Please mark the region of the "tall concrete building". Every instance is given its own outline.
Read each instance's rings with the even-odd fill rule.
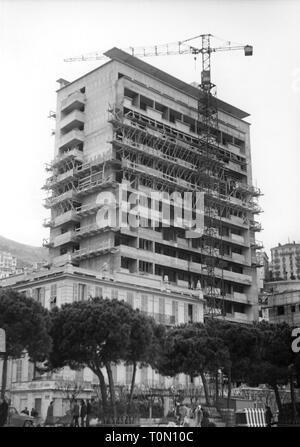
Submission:
[[[17,258],[12,255],[11,253],[3,251],[0,251],[0,279],[16,273],[17,267]]]
[[[169,283],[185,289],[196,289],[200,284],[208,299],[206,238],[192,238],[187,229],[172,222],[170,228],[164,228],[161,204],[150,198],[153,191],[171,194],[175,192],[206,191],[205,214],[213,215],[214,227],[210,229],[205,215],[205,228],[215,240],[213,255],[217,260],[214,273],[216,277],[216,302],[223,300],[226,318],[241,322],[249,322],[257,318],[256,249],[262,246],[255,241],[254,233],[261,228],[253,216],[261,211],[253,199],[261,193],[252,184],[249,124],[246,120],[248,113],[222,101],[217,101],[219,124],[219,130],[212,129],[210,161],[225,167],[220,193],[207,189],[208,176],[220,182],[213,168],[207,164],[203,150],[201,119],[199,115],[199,89],[183,82],[118,49],[114,48],[106,53],[110,61],[73,82],[61,80],[57,96],[55,157],[50,166],[51,176],[44,187],[52,192],[45,204],[51,211],[51,218],[44,223],[50,227],[50,239],[44,243],[49,247],[52,266],[60,266],[69,261],[75,266],[97,272],[106,271],[113,275],[118,272],[160,280],[167,279]],[[138,198],[140,216],[150,224],[137,227],[127,224],[126,203],[135,193]],[[104,198],[113,194],[117,204],[116,222],[98,218]],[[150,210],[155,210],[156,227],[149,220]],[[173,215],[176,207],[170,202]]]
[[[296,279],[300,279],[300,243],[293,242],[293,243],[280,244],[276,247],[271,248],[271,268],[273,279],[289,280],[290,279],[294,280]]]
[[[255,200],[261,192],[252,185],[250,135],[246,112],[220,100],[214,102],[218,110],[218,128],[211,129],[209,144],[205,146],[201,109],[200,90],[114,47],[106,53],[111,61],[70,83],[60,78],[57,99],[54,160],[48,166],[49,176],[44,187],[49,192],[44,204],[52,213],[44,225],[50,228],[50,237],[44,244],[49,247],[50,261],[48,268],[6,279],[2,283],[38,300],[48,308],[97,296],[121,299],[167,325],[191,322],[202,322],[211,309],[208,305],[212,294],[223,318],[239,323],[249,323],[258,318],[258,297],[256,267],[260,264],[255,251],[262,246],[255,239],[255,233],[260,231],[260,225],[254,218],[261,211]],[[17,364],[11,366],[12,395],[17,409],[22,405],[42,407],[41,412],[45,414],[48,402],[54,398],[56,402],[56,414],[64,412],[65,404],[55,376],[32,379],[32,369],[24,363],[24,375]],[[165,387],[172,385],[187,386],[190,378],[181,375],[172,379],[164,378],[149,368],[140,368],[136,384]],[[113,372],[116,384],[131,383],[130,367],[118,365]],[[179,219],[180,200],[174,200],[174,194],[192,193],[191,204],[183,204],[184,219]],[[89,393],[94,380],[92,372],[86,369],[81,377]],[[203,235],[193,224],[199,213],[201,218]],[[197,192],[205,194],[198,214]],[[213,264],[214,287],[209,287]]]

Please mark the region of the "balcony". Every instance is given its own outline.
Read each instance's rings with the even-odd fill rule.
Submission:
[[[43,239],[42,246],[46,248],[50,248],[53,247],[53,241],[49,238],[45,239],[47,238]]]
[[[234,243],[235,242],[242,244],[245,244],[245,240],[244,236],[239,235],[234,233],[231,233],[231,239]]]
[[[232,302],[233,301],[245,304],[249,303],[249,302],[248,298],[246,294],[237,292],[233,292],[232,298]]]
[[[94,202],[93,203],[89,203],[78,207],[76,209],[77,216],[84,217],[88,216],[89,215],[95,214],[97,210],[102,206]]]
[[[84,132],[78,129],[74,129],[72,130],[66,134],[61,136],[59,140],[58,147],[61,150],[68,147],[73,146],[75,146],[83,143],[84,141]]]
[[[262,195],[260,189],[254,186],[244,183],[237,182],[236,185],[236,190],[239,191],[246,193],[252,196],[253,197],[257,197],[261,195]]]
[[[54,222],[52,226],[55,227],[59,226],[68,222],[74,221],[75,222],[79,221],[79,218],[74,210],[71,210],[59,215],[51,220]]]
[[[61,102],[61,112],[65,113],[66,114],[71,112],[74,110],[79,110],[85,105],[86,99],[85,94],[84,94],[79,91],[76,91],[72,93],[66,98]]]
[[[154,319],[157,323],[171,326],[171,325],[175,325],[175,316],[171,315],[168,315],[160,313],[154,313],[146,311],[142,311],[140,312],[150,317],[154,318]]]
[[[249,317],[248,314],[236,312],[232,312],[234,313],[226,314],[225,319],[228,321],[230,321],[238,323],[252,323],[252,322]]]
[[[114,181],[112,176],[107,176],[109,177],[104,178],[101,176],[95,177],[91,176],[79,182],[77,189],[78,194],[82,196],[90,193],[104,186],[108,186],[112,184]]]
[[[75,148],[68,150],[57,156],[55,158],[52,162],[51,165],[52,168],[55,167],[63,162],[73,158],[81,162],[83,161],[83,152],[76,148]]]
[[[72,240],[79,240],[86,236],[92,236],[100,232],[105,231],[105,229],[110,228],[108,227],[104,227],[106,228],[101,227],[96,223],[88,225],[78,228],[74,230],[72,236]]]
[[[250,221],[250,225],[249,226],[252,231],[258,232],[262,230],[262,226],[259,222],[255,221]]]
[[[52,228],[53,226],[53,220],[50,218],[46,218],[45,220],[44,218],[43,225],[43,226],[47,228],[48,227]]]
[[[234,252],[232,252],[232,260],[238,262],[242,264],[245,264],[246,261],[245,256]]]
[[[66,232],[55,237],[54,236],[53,242],[53,246],[56,247],[66,244],[66,243],[70,243],[72,240],[73,231],[68,231]]]
[[[50,189],[54,187],[52,186],[57,186],[62,183],[70,181],[74,176],[76,172],[74,169],[71,169],[61,174],[55,175],[46,180],[45,189]]]
[[[261,241],[257,241],[257,240],[251,238],[250,241],[250,246],[253,248],[258,250],[262,250],[264,247],[263,243]]]
[[[96,246],[90,247],[88,247],[74,251],[71,256],[72,256],[72,260],[81,260],[90,258],[98,255],[117,251],[117,247],[114,247],[113,243],[108,241],[106,241]]]
[[[77,196],[77,193],[73,189],[68,191],[57,196],[52,196],[48,198],[45,199],[45,201],[44,205],[46,208],[50,208],[58,204],[59,203],[69,200],[75,200]]]
[[[69,132],[74,129],[80,128],[84,123],[85,119],[85,114],[82,112],[78,110],[73,110],[73,111],[62,119],[60,123],[60,129],[62,134]]]

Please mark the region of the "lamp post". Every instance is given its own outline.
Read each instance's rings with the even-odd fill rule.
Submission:
[[[294,380],[294,364],[290,364],[288,367],[289,372],[290,376],[290,387],[291,399],[293,418],[293,422],[296,423],[297,413],[296,403],[295,399]]]
[[[0,328],[0,358],[3,358],[2,369],[2,378],[1,393],[1,397],[3,400],[5,394],[6,386],[7,366],[6,344],[6,333],[4,329]]]

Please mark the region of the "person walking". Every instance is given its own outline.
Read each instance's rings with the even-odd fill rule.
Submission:
[[[77,402],[77,400],[74,401],[73,412],[73,421],[72,426],[77,427],[79,427],[79,422],[80,410],[79,406]]]
[[[27,415],[29,415],[29,411],[27,407],[26,407],[20,412]]]
[[[266,425],[267,427],[271,427],[272,425],[273,415],[271,410],[269,405],[268,407],[266,404],[265,417]]]
[[[48,409],[47,410],[47,414],[44,426],[49,426],[54,425],[54,401],[52,400],[49,405]]]
[[[82,398],[81,402],[80,411],[81,427],[84,427],[85,425],[85,419],[87,415],[87,407],[84,400]]]
[[[203,417],[203,413],[201,405],[198,405],[195,410],[195,416],[196,422],[196,426],[201,427],[201,425]]]
[[[88,427],[91,425],[89,424],[92,413],[92,406],[88,398],[86,401],[86,427]]]
[[[6,424],[8,415],[8,412],[9,406],[5,398],[5,396],[3,400],[0,399],[0,427],[2,427]]]

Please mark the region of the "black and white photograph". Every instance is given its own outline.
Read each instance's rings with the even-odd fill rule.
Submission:
[[[55,433],[55,428],[83,434],[81,428],[98,429],[103,443],[154,444],[200,444],[203,428],[246,429],[300,428],[300,75],[300,1],[296,0],[110,0],[0,0],[1,108],[0,197],[0,437],[20,427],[37,428],[29,433]]]

